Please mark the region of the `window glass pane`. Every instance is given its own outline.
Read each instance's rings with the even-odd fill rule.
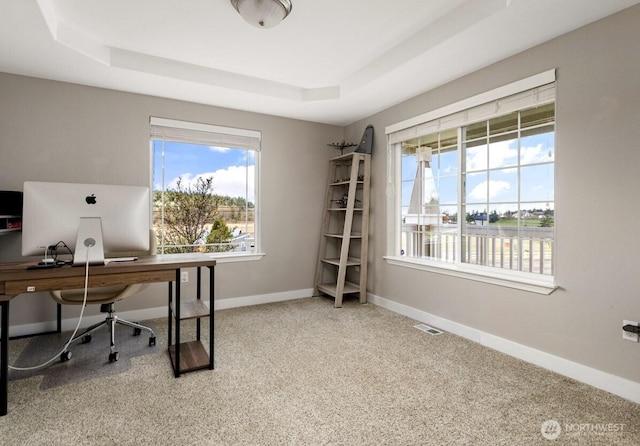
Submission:
[[[466,175],[465,188],[465,203],[486,203],[488,196],[488,173],[485,171]]]
[[[528,233],[534,233],[537,237],[549,239],[554,239],[554,234],[553,229],[549,229],[555,227],[554,203],[545,201],[546,202],[536,202],[523,204],[522,222],[522,226],[529,228],[537,228],[534,230],[530,229]]]
[[[517,202],[507,202],[503,203],[492,205],[491,209],[496,211],[499,217],[498,221],[496,223],[498,227],[499,225],[502,229],[510,227],[517,228],[519,223],[518,219],[519,213],[519,206]]]
[[[420,168],[416,173],[416,177],[409,195],[409,213],[419,215],[429,215],[438,214],[439,197],[435,182],[429,167]],[[403,202],[407,201],[403,199]]]
[[[555,157],[554,139],[554,126],[550,125],[528,130],[522,132],[520,155],[520,162],[522,165],[549,162],[553,162]]]
[[[551,164],[523,167],[520,174],[521,190],[520,201],[554,201],[554,166]]]
[[[401,255],[416,257],[433,257],[439,250],[438,228],[442,225],[442,217],[440,209],[440,191],[439,164],[441,160],[438,148],[439,134],[434,134],[410,141],[415,147],[404,144],[403,148],[402,167],[403,177],[401,193],[402,230],[401,237]],[[451,160],[453,156],[449,155],[447,159]],[[455,190],[449,194],[455,195]]]
[[[453,175],[457,175],[458,171],[458,154],[457,147],[447,147],[440,150],[438,157],[438,173],[440,176]]]
[[[467,216],[472,215],[481,214],[485,212],[487,208],[486,203],[482,203],[478,204],[467,204],[465,207],[465,212]]]
[[[453,225],[457,224],[458,210],[457,205],[452,205],[448,206],[446,205],[441,206],[442,221],[443,225]],[[443,228],[447,230],[456,232],[456,228]]]
[[[509,234],[508,228],[517,228],[518,222],[517,218],[513,215],[517,215],[518,207],[518,202],[501,202],[499,203],[493,203],[489,205],[489,222],[492,227],[493,234],[500,235]],[[513,235],[517,235],[517,232],[513,232]]]
[[[469,172],[487,169],[487,155],[488,153],[486,140],[481,140],[468,143],[465,144],[466,154],[465,161],[466,171]]]
[[[518,162],[518,144],[517,133],[510,133],[496,137],[490,138],[489,151],[489,168],[493,169],[510,166],[516,166]]]
[[[484,226],[484,222],[486,221],[487,206],[485,202],[480,204],[469,204],[464,207],[464,213],[465,219],[464,229],[463,233],[469,233],[469,231],[476,231],[476,228],[472,228],[475,226]]]
[[[440,204],[443,205],[453,204],[457,203],[458,199],[458,193],[457,189],[458,183],[458,178],[449,176],[450,177],[442,177],[438,178],[438,188]]]
[[[489,174],[489,202],[517,202],[518,198],[518,170],[515,168],[492,171]]]
[[[409,181],[403,181],[401,184],[401,207],[408,207],[411,197],[411,193],[413,189],[414,185],[414,181],[413,179]],[[415,175],[415,169],[414,172]]]
[[[408,181],[413,181],[416,172],[417,166],[416,159],[414,154],[408,156],[403,155],[401,161],[401,178],[403,182]]]

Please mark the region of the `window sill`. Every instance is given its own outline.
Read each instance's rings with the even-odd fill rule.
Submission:
[[[166,257],[177,256],[195,256],[193,255],[204,256],[216,260],[217,264],[226,263],[254,261],[261,260],[266,254],[264,253],[250,253],[195,253],[179,254],[181,253],[173,254],[158,254]]]
[[[553,277],[525,273],[494,271],[489,271],[494,268],[478,267],[474,265],[460,265],[446,264],[422,259],[392,256],[384,256],[385,261],[392,265],[404,267],[471,280],[540,294],[549,295],[559,287],[555,285]]]
[[[254,261],[261,260],[265,255],[265,253],[257,253],[251,252],[253,253],[208,253],[207,255],[217,261],[217,263],[228,263],[237,262]]]

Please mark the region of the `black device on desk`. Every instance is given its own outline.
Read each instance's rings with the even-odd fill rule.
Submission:
[[[37,264],[31,265],[27,267],[28,270],[37,269],[47,269],[58,268],[63,266],[66,265],[66,262],[59,261],[55,261],[53,262],[41,262]]]

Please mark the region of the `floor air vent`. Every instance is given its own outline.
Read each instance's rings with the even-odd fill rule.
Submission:
[[[430,334],[433,335],[438,335],[443,333],[439,330],[429,326],[425,324],[418,324],[413,327]]]

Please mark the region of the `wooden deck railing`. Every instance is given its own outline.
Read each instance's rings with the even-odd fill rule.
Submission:
[[[554,269],[554,250],[555,246],[553,238],[545,236],[544,231],[536,231],[536,235],[518,235],[466,233],[459,237],[455,232],[415,231],[404,230],[403,235],[404,256],[432,258],[453,263],[459,261],[466,263],[547,275],[553,275]],[[457,245],[462,244],[462,249]]]

